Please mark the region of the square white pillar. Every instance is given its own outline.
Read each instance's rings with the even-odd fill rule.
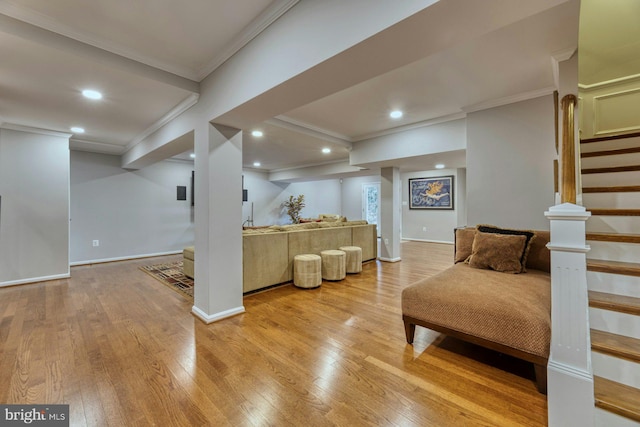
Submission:
[[[242,297],[243,284],[242,267],[242,132],[237,129],[219,125],[206,124],[208,126],[197,129],[195,135],[195,258],[195,277],[193,313],[207,324],[230,316],[244,312]]]

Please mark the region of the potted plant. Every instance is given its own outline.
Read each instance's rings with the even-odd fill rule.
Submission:
[[[305,207],[304,199],[304,195],[301,194],[296,197],[290,195],[288,200],[285,201],[283,205],[287,209],[287,213],[290,217],[293,224],[297,224],[300,223],[300,214],[301,210]]]

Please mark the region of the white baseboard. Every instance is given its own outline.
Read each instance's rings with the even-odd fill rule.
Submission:
[[[65,273],[65,274],[37,277],[4,282],[0,282],[0,287],[20,285],[47,281],[65,279],[70,278],[70,273]]]
[[[408,238],[402,237],[401,240],[408,241],[426,242],[431,243],[451,244],[455,244],[454,243],[453,241],[444,241],[436,240],[424,239]]]
[[[394,258],[378,257],[379,260],[385,262],[397,262],[401,261],[401,258],[399,257]]]
[[[230,317],[246,312],[244,306],[242,306],[209,315],[194,305],[192,308],[192,314],[193,314],[205,323],[208,324]]]
[[[119,257],[101,259],[78,261],[70,262],[70,266],[76,266],[93,264],[104,263],[119,261],[129,260],[162,256],[171,255],[182,254],[182,250],[173,251],[149,254],[134,255]]]

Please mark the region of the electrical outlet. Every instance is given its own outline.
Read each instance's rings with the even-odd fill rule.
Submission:
[[[389,244],[389,242],[388,238],[385,238],[384,241],[385,244]]]
[[[427,230],[426,226],[425,228],[424,226],[422,229],[423,232],[426,232]]]
[[[99,240],[93,240],[93,247],[98,247],[99,245]]]

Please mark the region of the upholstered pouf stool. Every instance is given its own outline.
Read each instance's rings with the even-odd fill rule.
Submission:
[[[344,251],[338,250],[325,250],[321,251],[322,265],[322,278],[326,280],[343,280],[346,276],[346,255]]]
[[[321,257],[313,254],[299,254],[294,257],[294,285],[301,288],[314,288],[320,286],[322,282],[321,269]]]
[[[339,248],[339,250],[344,251],[346,255],[346,273],[360,273],[362,270],[362,248],[355,246],[344,246]]]

